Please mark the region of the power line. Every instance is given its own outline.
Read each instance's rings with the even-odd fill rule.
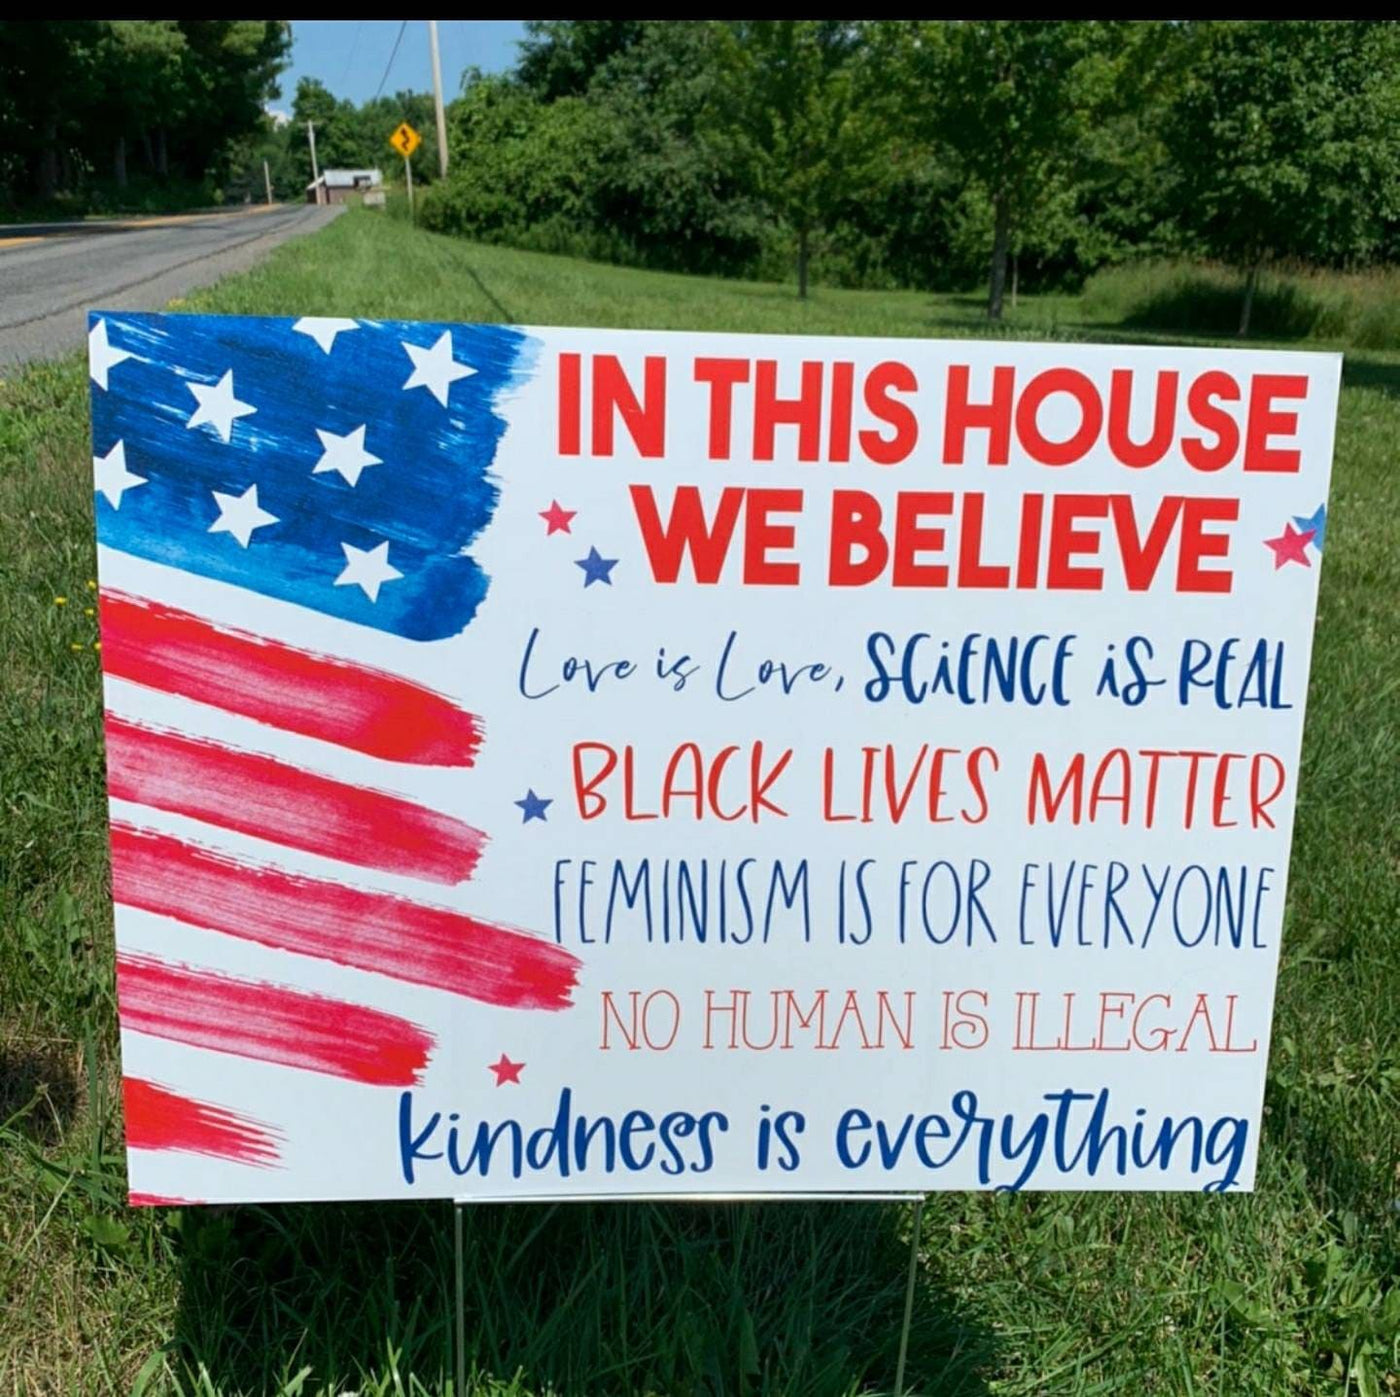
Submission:
[[[406,29],[408,20],[402,22],[382,78],[375,95],[376,101],[382,92],[388,77]]]
[[[351,71],[361,38],[364,23],[362,19],[357,24],[341,80],[340,89],[344,90]]]

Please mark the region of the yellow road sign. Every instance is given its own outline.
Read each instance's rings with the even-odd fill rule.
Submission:
[[[408,160],[421,143],[421,136],[415,129],[406,122],[402,122],[389,138],[390,145],[402,156]]]

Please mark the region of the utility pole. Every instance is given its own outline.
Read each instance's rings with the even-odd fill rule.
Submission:
[[[318,204],[322,202],[319,184],[319,172],[317,160],[314,125],[309,119],[306,124],[307,128],[313,174],[313,185],[315,186],[316,200]]]
[[[445,178],[448,170],[448,152],[438,39],[437,20],[428,20],[432,75],[434,90],[436,125],[440,176]]]
[[[268,161],[264,158],[263,163],[265,182],[266,202],[269,205],[273,204],[273,200]]]

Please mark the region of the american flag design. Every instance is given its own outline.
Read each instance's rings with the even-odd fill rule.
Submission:
[[[530,377],[538,344],[516,328],[362,321],[93,313],[89,341],[112,859],[132,1202],[177,1202],[164,1183],[182,1175],[166,1161],[197,1155],[220,1164],[225,1196],[277,1196],[276,1172],[312,1146],[299,1136],[294,1078],[308,1074],[343,1087],[342,1107],[419,1083],[454,1016],[471,1009],[516,1015],[558,1014],[571,1008],[579,961],[537,933],[473,914],[469,880],[490,853],[489,832],[433,801],[434,782],[466,783],[489,735],[477,713],[426,679],[423,652],[471,627],[491,584],[471,550],[499,502],[491,467],[506,424],[497,403]],[[236,1182],[242,1169],[268,1174],[256,1187]]]

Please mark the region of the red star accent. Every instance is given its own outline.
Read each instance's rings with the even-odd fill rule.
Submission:
[[[1289,562],[1296,562],[1306,567],[1311,567],[1311,562],[1305,550],[1314,537],[1316,530],[1298,531],[1290,524],[1285,524],[1283,534],[1276,538],[1264,540],[1265,544],[1274,551],[1275,571]]]
[[[520,1084],[520,1075],[526,1064],[522,1062],[513,1062],[503,1052],[498,1062],[488,1065],[488,1069],[496,1075],[496,1087],[509,1083]]]
[[[571,533],[571,522],[578,511],[564,510],[559,504],[557,500],[553,500],[549,509],[540,512],[539,517],[545,520],[548,526],[547,531],[547,536],[557,532]]]

